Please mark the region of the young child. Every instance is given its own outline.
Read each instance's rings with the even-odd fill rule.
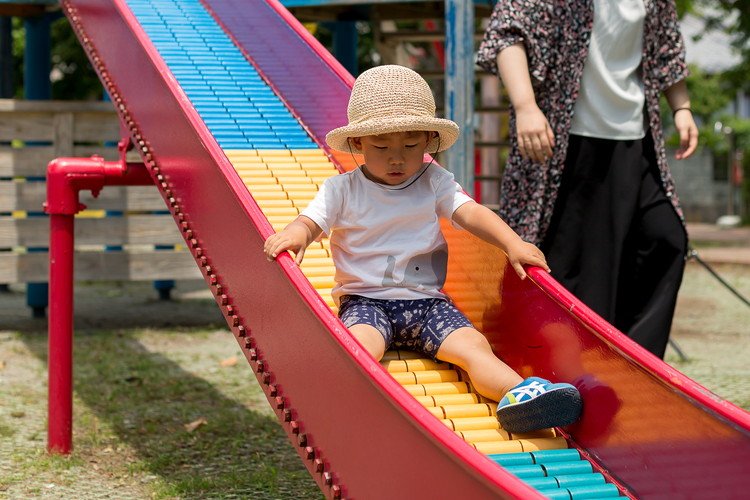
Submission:
[[[402,66],[384,65],[363,72],[354,84],[348,107],[349,125],[331,131],[325,139],[333,150],[363,153],[365,163],[355,170],[327,179],[307,209],[284,229],[268,238],[263,249],[269,261],[290,249],[301,264],[306,247],[323,233],[329,236],[336,272],[333,293],[340,317],[356,339],[378,360],[389,347],[408,348],[463,368],[481,395],[498,402],[497,418],[505,430],[516,433],[571,424],[579,418],[582,404],[577,388],[569,384],[553,384],[536,376],[525,380],[494,355],[487,340],[451,302],[441,289],[447,276],[448,247],[439,226],[439,216],[504,250],[519,277],[527,277],[523,265],[539,266],[549,271],[543,254],[537,247],[522,240],[492,211],[467,197],[450,172],[424,160],[425,153],[435,153],[449,148],[458,137],[458,127],[453,121],[435,118],[435,104],[429,85],[415,72]]]

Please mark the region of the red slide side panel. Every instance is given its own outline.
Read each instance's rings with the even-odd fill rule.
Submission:
[[[327,497],[335,494],[326,481],[328,472],[332,485],[341,485],[343,498],[541,498],[539,494],[479,454],[413,400],[370,356],[364,353],[287,256],[273,264],[263,258],[262,243],[272,229],[128,10],[123,1],[85,0],[63,1],[66,13],[78,28],[79,39],[96,53],[100,75],[133,123],[133,128],[143,140],[142,150],[152,157],[165,184],[161,186],[175,217],[184,221],[191,237],[187,240],[195,253],[206,257],[207,282],[219,284],[228,304],[221,306],[232,326],[234,315],[244,327],[258,357],[250,363],[268,396],[275,385],[281,422],[295,446],[301,443],[294,430],[304,435],[318,462],[306,459],[305,447],[299,446],[300,455]],[[238,339],[244,347],[247,339]]]

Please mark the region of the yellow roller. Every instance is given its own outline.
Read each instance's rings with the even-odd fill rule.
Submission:
[[[307,278],[316,289],[323,288],[332,289],[335,283],[333,276],[329,276],[321,277],[312,276]]]
[[[563,437],[554,438],[531,440],[517,440],[471,443],[477,450],[485,454],[511,453],[518,452],[526,452],[568,448],[567,442]]]
[[[259,205],[262,209],[271,208],[286,207],[290,207],[288,208],[294,207],[293,201],[288,199],[270,199],[268,200],[257,200]]]
[[[470,391],[467,382],[445,382],[443,383],[421,384],[407,385],[403,386],[411,393],[413,392],[420,395],[432,395],[453,394],[464,393]]]
[[[298,207],[300,210],[304,210],[309,204],[311,200],[298,196],[294,201],[294,206]]]
[[[324,267],[316,267],[304,266],[304,260],[301,268],[304,274],[308,277],[327,277],[329,278],[335,275],[335,267],[332,265]]]
[[[311,257],[308,252],[305,253],[305,257],[302,263],[301,267],[302,269],[317,268],[324,268],[328,269],[331,274],[335,274],[335,269],[333,265],[332,260],[326,255],[325,250],[321,248],[315,250],[321,252],[322,257]]]
[[[296,215],[291,216],[287,215],[282,215],[278,216],[274,215],[267,215],[267,218],[271,225],[275,227],[278,225],[285,227],[296,218]],[[264,212],[265,214],[265,209]]]
[[[304,191],[294,192],[294,197],[298,203],[296,204],[299,206],[307,206],[314,197],[317,191],[311,191],[308,190]],[[314,185],[310,185],[314,187]]]
[[[405,360],[407,367],[409,371],[434,370],[446,370],[450,369],[451,365],[447,363],[438,361],[434,361],[424,358],[419,359],[409,359]]]
[[[274,208],[268,208],[263,212],[268,216],[285,216],[296,217],[299,212],[297,208],[291,207],[276,207]]]
[[[457,404],[457,405],[464,404],[475,404],[480,402],[480,395],[473,393],[463,393],[459,394],[449,394],[425,396],[417,399],[423,406],[443,406]]]
[[[288,171],[298,171],[302,172],[303,168],[301,164],[295,161],[290,161],[288,162],[275,162],[268,165],[269,170],[275,172],[280,172],[282,173]]]
[[[553,429],[542,429],[536,431],[524,433],[520,433],[512,434],[513,439],[524,439],[528,440],[531,439],[535,439],[552,438],[557,437],[557,432]]]
[[[266,162],[262,157],[258,156],[256,157],[246,157],[230,158],[235,168],[239,166],[245,166],[256,165],[260,168],[265,168]]]
[[[310,176],[324,176],[329,177],[335,175],[339,175],[339,173],[336,169],[329,167],[325,168],[323,167],[311,168],[307,165],[305,165],[304,169],[306,173]]]
[[[281,185],[296,184],[312,184],[312,180],[308,177],[303,175],[292,175],[286,174],[282,176],[277,176],[275,180]]]
[[[314,160],[305,161],[306,170],[327,169],[334,172],[338,173],[338,169],[329,161],[320,161],[313,159]]]
[[[492,416],[495,414],[491,404],[485,403],[477,403],[475,404],[460,404],[442,405],[445,413],[445,418],[456,418],[477,417]]]
[[[291,162],[293,159],[291,155],[287,156],[267,156],[263,155],[262,157],[265,163],[272,167],[275,164],[282,164]]]
[[[403,350],[397,350],[395,351],[391,351],[387,352],[382,359],[418,359],[423,358],[425,356],[413,351]]]
[[[255,197],[258,193],[265,192],[280,192],[285,194],[285,197],[288,197],[280,184],[268,184],[254,185],[248,182],[244,182],[246,186],[251,193]]]
[[[439,407],[427,407],[426,409],[434,416],[444,422],[445,422],[444,417],[444,415],[441,408]]]
[[[268,177],[274,177],[273,173],[268,169],[261,166],[260,168],[253,166],[239,166],[234,169],[239,173],[241,178]]]
[[[498,441],[488,442],[470,443],[475,449],[484,454],[516,453],[519,453],[524,451],[523,447],[520,441],[516,440],[502,441],[504,440],[496,440]]]
[[[416,371],[412,372],[416,378],[416,383],[427,384],[445,382],[457,382],[461,380],[460,375],[456,370],[425,370],[423,371]]]
[[[411,395],[417,397],[426,395],[425,389],[424,385],[412,384],[406,384],[408,385],[403,385],[404,389]],[[429,407],[428,410],[432,411]],[[442,416],[438,418],[443,418]]]
[[[478,430],[487,429],[496,429],[500,427],[497,419],[494,415],[492,416],[473,417],[455,418],[447,419],[445,420],[453,430],[460,431]]]
[[[253,185],[275,184],[279,184],[278,180],[274,177],[270,176],[256,175],[254,172],[253,175],[242,176],[241,178],[250,191],[253,192]]]
[[[554,438],[526,439],[517,440],[521,443],[524,452],[539,451],[557,449],[564,449],[568,448],[567,440],[562,437],[556,437]]]
[[[507,441],[511,439],[511,435],[503,429],[499,428],[497,429],[482,429],[474,430],[456,431],[459,436],[469,443],[489,442],[502,441]]]
[[[257,150],[237,150],[225,149],[224,151],[228,159],[233,162],[238,161],[245,159],[255,158],[259,156]]]
[[[408,371],[408,367],[406,361],[404,360],[390,359],[392,360],[381,361],[382,366],[391,374],[404,372]]]
[[[289,184],[281,182],[281,184],[286,192],[288,193],[290,198],[294,198],[295,196],[299,196],[308,193],[312,194],[313,196],[317,193],[318,189],[314,184],[310,183],[293,183]]]
[[[252,195],[255,200],[269,200],[288,199],[288,194],[280,189],[278,190],[253,190]]]
[[[291,157],[291,151],[286,149],[256,149],[258,155],[265,158],[286,157]]]
[[[387,371],[391,372],[410,371],[445,370],[450,370],[451,365],[447,363],[433,361],[426,359],[413,359],[409,360],[386,360],[383,364]]]

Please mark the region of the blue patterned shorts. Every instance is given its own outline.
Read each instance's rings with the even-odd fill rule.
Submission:
[[[345,295],[340,298],[339,316],[346,327],[350,327],[357,324],[367,324],[377,329],[384,337],[386,348],[404,348],[423,353],[435,359],[440,346],[450,333],[462,327],[473,327],[470,321],[448,301],[444,299],[390,300],[373,299],[355,295]]]

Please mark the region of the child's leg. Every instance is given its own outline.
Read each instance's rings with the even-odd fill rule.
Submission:
[[[458,366],[467,372],[474,386],[480,394],[494,401],[500,401],[508,391],[523,381],[522,377],[502,361],[495,356],[488,341],[479,331],[469,327],[462,327],[449,334],[442,343],[437,353],[437,358]]]
[[[382,301],[354,295],[346,295],[340,298],[339,315],[342,321],[352,334],[373,357],[379,361],[383,356],[392,336],[392,329],[387,314],[382,307]]]
[[[523,433],[545,428],[569,425],[579,418],[582,406],[580,395],[577,389],[569,384],[553,384],[544,379],[532,377],[525,380],[494,355],[486,338],[478,331],[468,326],[456,330],[447,336],[437,352],[437,357],[461,367],[468,373],[472,383],[479,393],[488,398],[498,402],[497,416],[503,428],[512,433]]]
[[[383,356],[386,348],[384,336],[375,327],[365,324],[355,324],[348,328],[352,334],[375,359],[379,361]]]

